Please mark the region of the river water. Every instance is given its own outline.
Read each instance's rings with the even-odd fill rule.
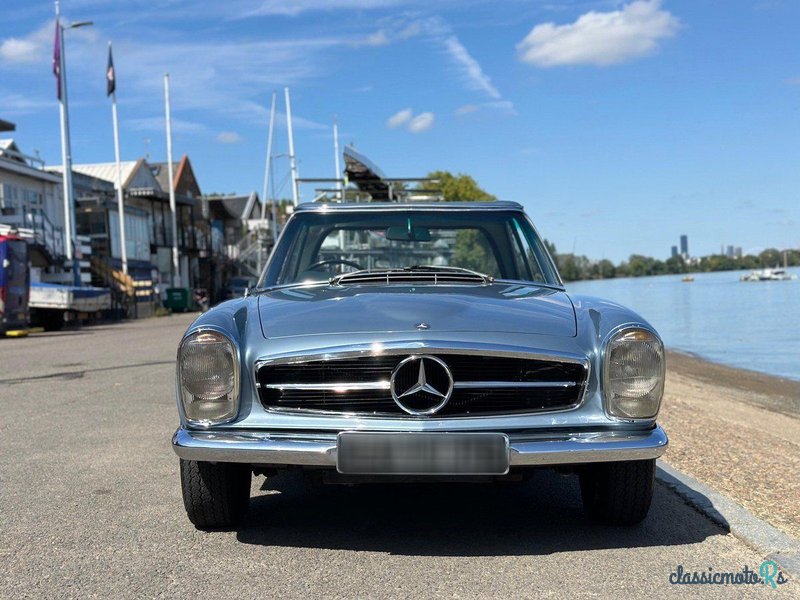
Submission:
[[[788,270],[799,277],[795,280],[768,282],[740,282],[739,277],[746,272],[720,272],[694,275],[694,282],[684,283],[681,275],[574,282],[566,284],[568,292],[600,297],[620,303],[636,311],[656,328],[669,348],[690,352],[714,362],[800,380],[800,269],[794,268]]]

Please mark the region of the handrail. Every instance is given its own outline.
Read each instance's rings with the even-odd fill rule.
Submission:
[[[35,241],[45,246],[52,255],[56,257],[63,256],[64,252],[63,243],[63,228],[53,224],[43,209],[30,207],[27,211],[23,213],[23,223],[33,230]]]
[[[45,161],[39,157],[30,156],[18,151],[8,148],[0,150],[0,157],[8,159],[12,159],[14,158],[22,160],[27,166],[37,169],[41,169],[45,166]]]

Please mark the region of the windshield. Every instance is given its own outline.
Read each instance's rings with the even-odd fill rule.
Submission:
[[[360,270],[379,271],[419,267],[444,267],[468,269],[495,278],[561,285],[556,271],[540,240],[524,215],[517,211],[434,210],[404,211],[365,211],[298,212],[290,221],[259,283],[259,287],[324,281],[341,274]]]

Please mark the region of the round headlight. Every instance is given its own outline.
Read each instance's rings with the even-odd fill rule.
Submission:
[[[629,419],[652,418],[657,415],[664,389],[665,365],[663,344],[657,336],[648,330],[635,328],[623,330],[610,339],[606,349],[605,360],[605,395],[609,414],[620,418]]]
[[[179,374],[180,396],[185,416],[189,421],[202,424],[218,423],[232,419],[236,415],[239,383],[239,367],[234,346],[231,340],[222,334],[215,332],[196,332],[186,337],[181,344],[179,354]]]

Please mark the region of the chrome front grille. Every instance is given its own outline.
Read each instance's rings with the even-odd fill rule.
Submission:
[[[588,376],[588,362],[554,358],[475,354],[441,353],[432,350],[425,356],[435,356],[442,360],[450,370],[453,380],[452,395],[444,406],[435,413],[435,417],[455,417],[529,413],[564,410],[577,406],[581,401]],[[393,371],[400,362],[416,353],[408,351],[403,353],[300,359],[260,363],[256,371],[256,381],[261,402],[268,410],[307,411],[384,416],[408,416],[392,398],[390,380]]]

